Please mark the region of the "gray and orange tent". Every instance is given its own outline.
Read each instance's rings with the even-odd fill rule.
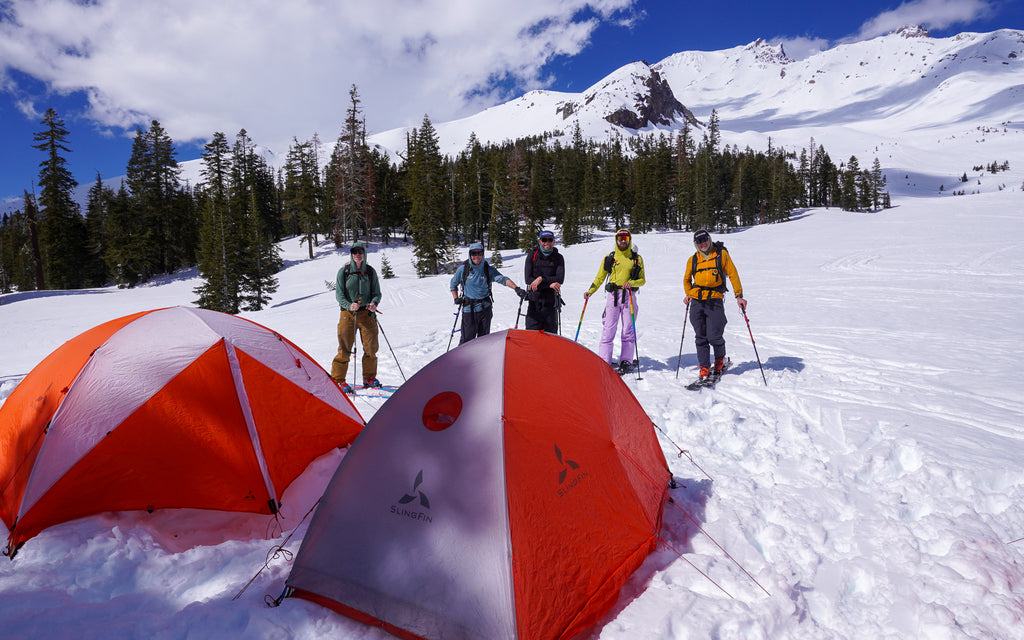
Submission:
[[[335,448],[349,445],[364,426],[363,418],[320,366],[293,343],[264,326],[229,314],[192,308],[172,307],[133,314],[101,324],[67,341],[31,371],[0,407],[0,514],[10,533],[5,554],[13,556],[24,542],[48,526],[107,511],[189,508],[276,514],[285,488],[317,457]]]
[[[623,585],[657,544],[671,476],[651,421],[621,378],[595,354],[569,340],[541,332],[508,330],[473,340],[435,360],[409,379],[373,416],[339,466],[317,508],[291,570],[283,595],[307,599],[405,639],[566,640],[590,628],[612,608]]]

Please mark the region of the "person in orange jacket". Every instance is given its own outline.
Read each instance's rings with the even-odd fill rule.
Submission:
[[[689,319],[694,329],[694,337],[700,370],[699,377],[702,381],[720,376],[725,362],[726,350],[724,331],[727,321],[724,308],[724,294],[727,290],[726,277],[731,282],[738,305],[745,314],[747,302],[743,295],[742,285],[735,266],[722,242],[713,242],[708,230],[697,230],[692,237],[697,250],[691,259],[687,260],[684,281],[686,296],[683,302],[689,304]],[[714,364],[712,369],[711,354],[712,347],[714,351]]]

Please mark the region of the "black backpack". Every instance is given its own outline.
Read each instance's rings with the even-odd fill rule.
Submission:
[[[634,280],[639,277],[640,273],[639,255],[635,250],[631,248],[631,258],[634,263],[629,275],[629,280]],[[614,262],[615,251],[613,249],[604,259],[604,270],[610,275]]]
[[[483,272],[487,283],[488,291],[486,300],[493,302],[492,291],[492,282],[488,275],[488,264],[485,258],[482,262]],[[465,287],[472,264],[468,258],[463,264],[463,274],[461,282],[462,292],[463,296],[465,293]]]
[[[714,250],[716,248],[715,269],[720,280],[720,284],[714,287],[703,287],[695,285],[698,289],[719,292],[724,294],[728,290],[726,284],[726,277],[722,267],[722,256],[726,249],[723,242],[716,241],[712,243]],[[691,269],[691,273],[695,278],[697,271],[698,254],[695,252],[692,257]],[[702,269],[707,270],[708,268]]]

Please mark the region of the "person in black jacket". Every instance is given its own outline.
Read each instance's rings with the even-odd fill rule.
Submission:
[[[527,287],[529,303],[526,316],[526,330],[542,330],[549,333],[557,334],[559,330],[558,315],[561,304],[560,290],[564,280],[564,258],[554,246],[554,233],[547,229],[539,234],[539,244],[527,254],[525,264],[525,283]]]

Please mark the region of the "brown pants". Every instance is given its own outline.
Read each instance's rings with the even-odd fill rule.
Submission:
[[[363,351],[361,362],[363,379],[368,380],[376,377],[377,371],[378,327],[375,315],[363,309],[355,313],[355,321],[352,311],[342,309],[337,331],[339,346],[338,352],[332,363],[331,376],[336,382],[344,384],[350,358],[355,341],[355,328],[359,329]]]

